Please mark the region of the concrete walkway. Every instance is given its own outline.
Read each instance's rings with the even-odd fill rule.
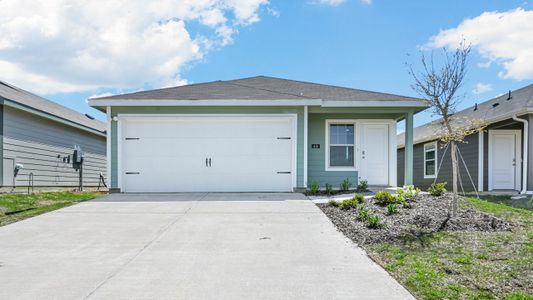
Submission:
[[[257,299],[413,299],[409,293],[340,233],[316,206],[301,194],[191,194],[127,195],[114,194],[9,225],[0,228],[0,299]]]

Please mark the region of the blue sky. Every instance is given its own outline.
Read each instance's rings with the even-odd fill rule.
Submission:
[[[533,83],[533,64],[532,45],[529,37],[519,38],[520,45],[500,37],[517,31],[512,27],[520,28],[520,18],[530,19],[533,5],[523,1],[391,1],[330,0],[306,1],[270,1],[258,0],[258,5],[246,11],[248,15],[239,17],[238,8],[227,11],[221,10],[227,20],[225,28],[220,21],[207,22],[204,17],[197,18],[180,15],[174,18],[184,20],[183,28],[167,38],[169,44],[182,33],[190,34],[190,39],[211,45],[205,47],[200,54],[176,48],[176,57],[184,57],[169,74],[179,84],[238,78],[259,75],[266,75],[413,96],[417,96],[410,88],[411,79],[407,73],[406,62],[418,63],[418,47],[437,48],[441,45],[450,46],[464,34],[470,35],[475,42],[468,76],[462,91],[465,95],[461,108],[481,102],[508,91]],[[123,84],[119,78],[99,81],[97,69],[94,76],[83,77],[70,86],[68,74],[62,74],[50,67],[31,70],[37,76],[52,77],[58,88],[50,89],[35,86],[37,92],[47,98],[79,111],[104,119],[104,115],[86,105],[86,99],[92,95],[127,92],[170,85],[161,81],[154,81],[154,72],[144,70],[162,62],[146,60],[146,64],[120,74],[126,78],[135,72],[135,79]],[[3,60],[28,69],[17,56],[2,50],[0,38],[0,64]],[[519,23],[491,24],[499,16],[482,15],[487,12],[501,13]],[[12,81],[0,75],[0,80],[11,82],[32,91],[33,83],[18,76]],[[430,121],[432,116],[428,111],[415,116],[415,126]],[[222,39],[222,29],[229,29],[232,36],[228,39]],[[442,34],[431,45],[432,37],[438,36],[440,30],[453,30]],[[27,52],[40,45],[26,43]],[[66,32],[60,39],[73,40]],[[472,24],[461,27],[465,20],[471,20]],[[515,45],[505,50],[505,42]],[[515,67],[504,65],[515,60]],[[530,66],[524,68],[523,57]],[[166,47],[165,42],[156,47]],[[102,70],[105,74],[113,70]],[[492,25],[495,29],[492,37]]]

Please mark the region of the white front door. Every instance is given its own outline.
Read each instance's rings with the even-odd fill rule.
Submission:
[[[361,128],[360,157],[359,180],[367,180],[370,185],[389,185],[389,124],[374,124],[370,123],[366,124],[362,123]]]
[[[512,130],[490,130],[489,135],[489,186],[491,190],[498,189],[507,190],[520,189],[516,186],[519,182],[518,176],[520,175],[518,166],[520,137],[520,131]]]
[[[121,117],[121,149],[122,156],[121,177],[123,192],[247,192],[292,191],[294,174],[293,165],[294,119],[289,117],[199,116],[161,116],[157,117]]]

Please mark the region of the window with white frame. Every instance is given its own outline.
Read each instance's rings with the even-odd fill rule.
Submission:
[[[327,133],[328,135],[328,155],[327,159],[328,163],[328,169],[355,169],[355,160],[354,156],[355,148],[355,123],[344,122],[340,123],[334,122],[336,123],[328,123]]]
[[[424,178],[435,178],[437,173],[437,142],[433,142],[425,144],[424,145]]]

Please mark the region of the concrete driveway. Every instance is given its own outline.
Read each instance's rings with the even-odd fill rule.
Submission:
[[[114,194],[9,225],[0,228],[0,299],[284,299],[413,299],[409,293],[340,233],[335,228],[321,211],[301,194],[172,194],[128,195]]]

